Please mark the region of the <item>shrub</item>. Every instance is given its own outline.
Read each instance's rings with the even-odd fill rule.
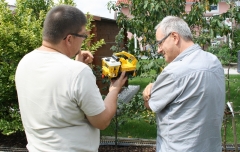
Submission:
[[[227,65],[232,62],[237,62],[237,56],[236,51],[230,49],[228,45],[220,45],[218,46],[212,46],[207,49],[207,51],[212,53],[216,55],[219,59],[223,65]]]

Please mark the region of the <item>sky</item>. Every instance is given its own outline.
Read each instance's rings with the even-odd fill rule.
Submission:
[[[91,15],[95,15],[97,16],[113,19],[114,17],[114,13],[112,9],[111,12],[107,9],[107,3],[110,1],[117,1],[115,0],[74,0],[75,4],[76,2],[77,8],[78,8],[86,14],[88,11]],[[7,4],[14,5],[16,2],[16,0],[4,0],[9,3]]]

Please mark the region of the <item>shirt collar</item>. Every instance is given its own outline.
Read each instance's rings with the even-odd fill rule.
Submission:
[[[195,44],[191,46],[186,49],[175,58],[172,62],[176,62],[181,60],[192,53],[202,48],[197,44]]]

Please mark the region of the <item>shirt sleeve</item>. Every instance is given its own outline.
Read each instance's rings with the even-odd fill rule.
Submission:
[[[154,83],[151,92],[151,96],[149,101],[149,105],[153,112],[159,112],[163,109],[169,104],[174,101],[177,97],[181,90],[181,89],[177,87],[177,82],[173,79],[171,75],[165,72],[164,72],[160,74],[157,79]]]
[[[86,115],[90,116],[94,116],[99,114],[105,110],[105,105],[101,95],[98,87],[96,83],[96,78],[92,71],[93,70],[88,67],[86,67],[79,73],[76,79],[74,87],[74,97],[79,107]]]

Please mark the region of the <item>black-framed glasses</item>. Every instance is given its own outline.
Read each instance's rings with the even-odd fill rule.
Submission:
[[[164,41],[165,40],[172,34],[170,32],[169,34],[164,37],[164,38],[159,41],[156,41],[156,45],[161,46],[161,45]]]
[[[75,33],[71,33],[67,35],[72,35],[86,39],[88,36],[85,34],[83,35]],[[64,41],[67,37],[67,36],[63,39]]]

